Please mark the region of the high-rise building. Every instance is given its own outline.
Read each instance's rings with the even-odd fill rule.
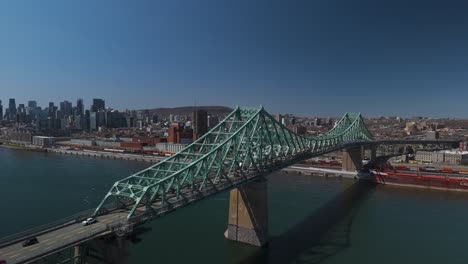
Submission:
[[[101,110],[105,110],[105,101],[101,99],[95,99],[97,98],[93,99],[93,105],[91,107],[91,112],[97,112]]]
[[[84,116],[84,109],[83,98],[82,100],[81,98],[77,100],[77,109],[78,115],[83,116]]]
[[[2,102],[0,99],[0,121],[4,120],[3,119],[3,109]]]
[[[106,124],[106,127],[113,128],[118,128],[125,127],[127,126],[127,122],[126,118],[124,114],[117,111],[111,111],[113,112],[108,112],[107,111],[105,120]]]
[[[211,116],[213,115],[209,116],[208,117],[208,125],[207,123],[208,129],[210,129],[214,127],[219,123],[219,117],[215,116]]]
[[[195,140],[199,138],[205,134],[208,130],[207,121],[207,112],[203,110],[197,110],[193,112],[192,124],[193,126],[193,139]]]
[[[35,110],[37,107],[37,102],[35,101],[28,101],[28,108],[33,109],[31,110]]]
[[[18,107],[17,112],[20,113],[25,113],[26,111],[25,105],[23,104],[19,104]]]
[[[98,126],[97,125],[97,119],[96,112],[91,112],[90,115],[90,124],[89,128],[92,132],[93,131],[97,130]]]
[[[72,114],[72,103],[68,101],[65,101],[60,103],[60,109],[64,117],[65,116],[71,116]]]
[[[10,98],[9,101],[9,108],[8,106],[9,118],[7,119],[11,120],[15,120],[16,118],[16,114],[17,112],[15,100],[14,98]]]
[[[55,111],[56,113],[55,107],[53,102],[49,102],[48,112],[48,116],[52,118],[55,118]]]

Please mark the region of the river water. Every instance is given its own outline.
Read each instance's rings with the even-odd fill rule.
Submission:
[[[328,179],[306,175],[276,173],[269,176],[268,199],[271,242],[261,249],[225,240],[223,234],[227,224],[228,194],[223,193],[153,221],[146,226],[149,231],[138,236],[140,241],[130,246],[130,263],[323,263],[327,264],[354,263],[468,263],[468,253],[466,246],[468,239],[468,194],[451,192],[384,186],[378,186],[333,178]],[[0,148],[0,237],[53,221],[96,206],[115,181],[143,168],[149,164],[118,160],[111,160],[33,152]]]

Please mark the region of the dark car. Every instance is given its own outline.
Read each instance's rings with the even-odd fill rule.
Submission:
[[[6,264],[8,263],[4,260],[0,260],[0,264]]]
[[[29,239],[23,242],[23,247],[25,247],[39,243],[38,239],[35,237],[30,239]]]

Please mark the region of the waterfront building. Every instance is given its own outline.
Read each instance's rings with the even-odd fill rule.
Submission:
[[[176,153],[180,151],[188,145],[184,144],[168,143],[167,143],[156,143],[154,149],[159,152],[163,152]],[[150,150],[149,148],[146,150]]]
[[[186,129],[182,127],[179,123],[173,123],[169,129],[168,132],[168,137],[167,141],[171,143],[177,143],[175,144],[183,143],[181,142],[191,143],[193,135],[194,135],[193,130],[194,129]]]
[[[456,165],[468,163],[468,151],[449,151],[447,150],[445,151],[432,152],[428,151],[417,151],[415,156],[415,160],[423,162],[432,163],[447,164]]]
[[[33,136],[32,139],[32,144],[38,146],[44,147],[48,147],[52,146],[55,142],[55,138],[54,137],[40,136]]]

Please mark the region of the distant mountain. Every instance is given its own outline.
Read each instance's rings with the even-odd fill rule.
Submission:
[[[233,111],[233,109],[228,107],[222,106],[183,106],[185,107],[164,108],[144,109],[142,110],[147,110],[152,114],[158,115],[160,117],[165,117],[171,115],[169,114],[178,115],[190,115],[197,109],[204,110],[211,114],[215,116],[224,116]]]

